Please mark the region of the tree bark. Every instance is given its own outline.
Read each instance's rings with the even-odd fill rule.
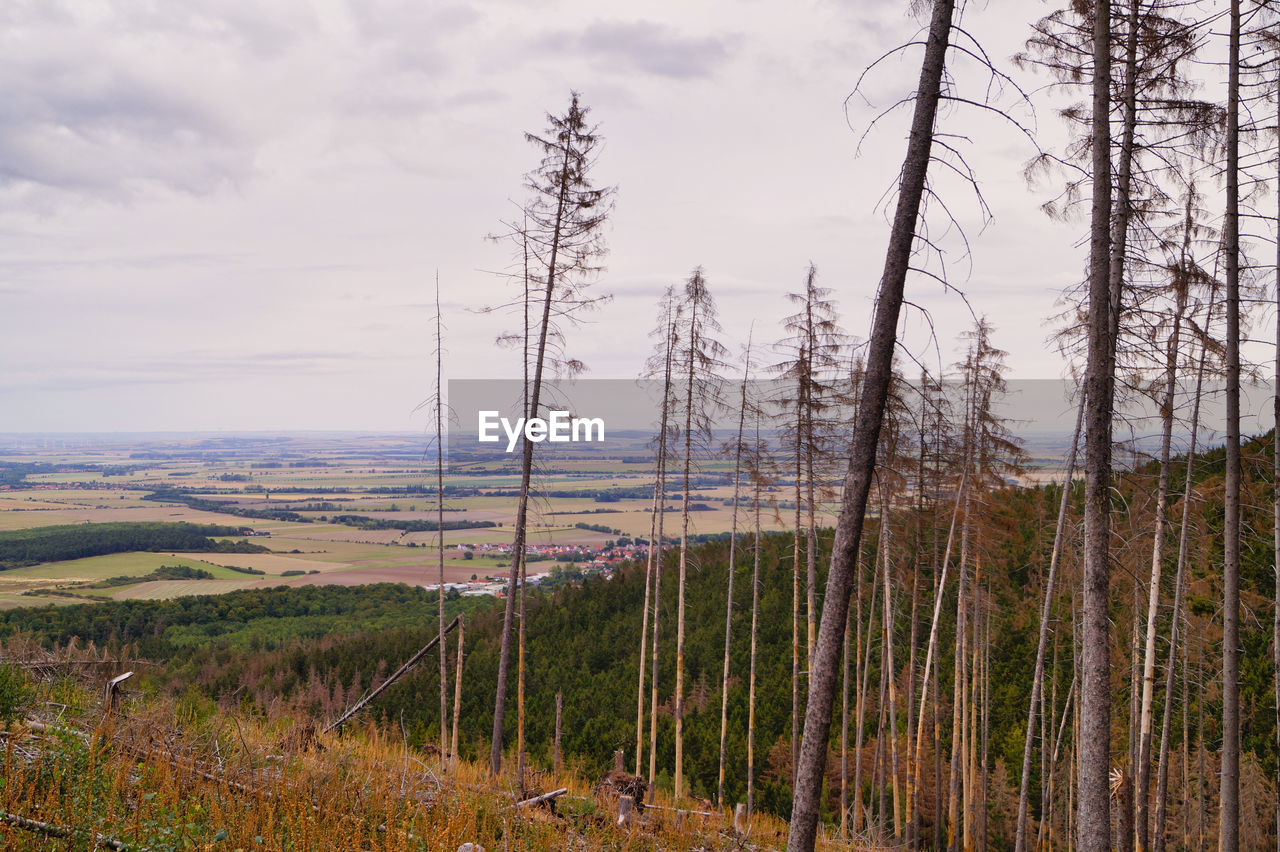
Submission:
[[[915,109],[871,335],[867,366],[833,548],[810,685],[788,842],[789,852],[809,852],[816,838],[822,782],[843,626],[847,618],[854,563],[861,537],[882,419],[891,377],[898,322],[930,157],[948,43],[951,31],[954,0],[935,0],[915,103]]]
[[[1112,428],[1114,334],[1110,270],[1111,242],[1111,209],[1109,0],[1096,0],[1093,11],[1092,180],[1093,189],[1089,271],[1088,352],[1085,382],[1086,411],[1085,424],[1085,537],[1082,630],[1078,788],[1077,843],[1081,852],[1104,852],[1110,848],[1110,627],[1108,618],[1110,566],[1110,480]]]
[[[1226,149],[1226,213],[1223,232],[1225,263],[1227,328],[1226,332],[1226,464],[1224,488],[1223,580],[1222,751],[1220,777],[1220,849],[1224,852],[1235,852],[1239,844],[1240,709],[1239,705],[1240,517],[1241,460],[1240,455],[1240,397],[1239,184],[1240,0],[1231,0],[1228,69]]]

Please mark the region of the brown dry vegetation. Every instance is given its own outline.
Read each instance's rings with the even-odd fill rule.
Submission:
[[[680,816],[662,807],[646,809],[629,828],[616,826],[613,799],[594,794],[589,780],[573,775],[527,777],[518,791],[513,779],[490,780],[485,769],[408,747],[398,731],[359,724],[339,735],[317,733],[317,721],[285,711],[270,717],[229,712],[204,699],[128,694],[117,713],[104,716],[99,682],[130,661],[107,660],[91,649],[52,654],[10,641],[3,651],[0,699],[20,697],[0,712],[8,717],[0,734],[4,755],[0,845],[10,849],[87,848],[94,844],[130,848],[454,850],[467,841],[492,849],[730,850],[779,848],[786,830],[778,820],[758,815],[746,837],[734,832],[728,813]],[[567,786],[555,807],[514,808],[516,800]]]

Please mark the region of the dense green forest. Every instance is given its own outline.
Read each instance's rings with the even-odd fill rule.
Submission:
[[[215,537],[242,536],[243,528],[215,525],[201,525],[185,523],[141,522],[114,522],[39,527],[28,529],[0,531],[0,570],[47,562],[69,560],[115,553],[175,551],[194,552],[251,553],[268,552],[268,548],[242,540],[232,542],[218,541]]]

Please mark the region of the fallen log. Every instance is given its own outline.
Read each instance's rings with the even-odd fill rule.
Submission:
[[[526,806],[538,804],[545,802],[551,801],[568,792],[567,788],[561,788],[556,790],[533,797],[516,803],[513,807],[518,809]]]
[[[322,730],[326,733],[339,727],[378,695],[392,684],[435,647],[442,635],[446,636],[458,626],[461,616],[456,616],[445,629],[443,634],[438,633],[432,639],[375,689],[358,701],[338,718]]]
[[[28,818],[0,810],[0,821],[21,829],[51,837],[62,838],[72,838],[81,833],[70,828]],[[126,850],[135,848],[125,843],[105,835],[89,832],[91,839],[97,845],[116,850]]]

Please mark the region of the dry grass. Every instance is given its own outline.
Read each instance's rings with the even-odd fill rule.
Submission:
[[[97,683],[112,666],[91,650],[46,658],[25,698],[25,707],[0,735],[4,765],[0,807],[5,814],[69,831],[71,838],[52,839],[28,823],[0,822],[0,845],[7,849],[88,848],[95,842],[114,841],[128,848],[408,850],[453,850],[470,841],[491,850],[716,850],[781,848],[786,833],[783,822],[758,815],[748,836],[740,837],[731,829],[729,815],[679,817],[672,811],[650,809],[628,828],[615,825],[613,801],[593,796],[588,779],[539,773],[525,779],[518,796],[513,778],[491,781],[485,768],[408,747],[400,733],[369,724],[334,735],[317,734],[314,720],[285,716],[272,719],[224,712],[206,699],[132,695],[117,714],[104,718]],[[568,787],[554,807],[514,808],[518,797]],[[6,659],[40,653],[10,645],[4,652]]]

